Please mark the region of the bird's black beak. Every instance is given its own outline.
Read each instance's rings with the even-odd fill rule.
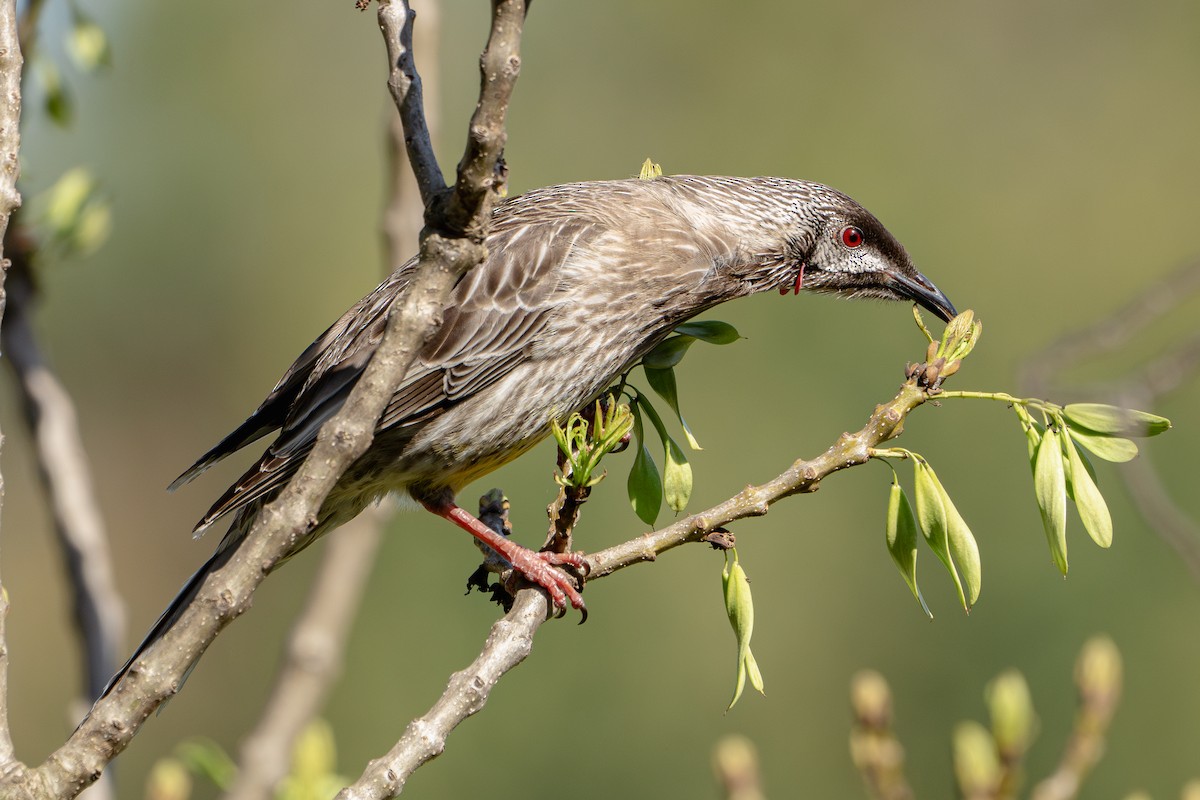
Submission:
[[[944,321],[948,322],[958,314],[950,299],[921,273],[917,272],[913,277],[895,273],[889,275],[894,290],[903,297],[910,299],[932,312]]]

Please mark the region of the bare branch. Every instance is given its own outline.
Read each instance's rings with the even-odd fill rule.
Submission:
[[[404,123],[400,114],[389,114],[386,149],[389,176],[388,199],[385,207],[381,226],[384,240],[385,267],[388,272],[408,259],[419,247],[418,235],[423,223],[425,203],[408,156]],[[420,24],[416,26],[413,34],[424,63],[424,82],[430,86],[432,95],[436,97],[440,26],[440,1],[428,0],[422,4]],[[426,104],[424,109],[429,139],[435,142],[439,129],[439,111],[437,103]]]
[[[70,395],[45,360],[34,335],[31,314],[35,298],[27,255],[14,252],[9,287],[9,304],[0,340],[15,374],[35,446],[36,457],[69,578],[74,617],[82,640],[84,695],[89,703],[99,696],[117,664],[118,652],[125,639],[125,611],[116,583],[108,539],[94,492],[89,468]]]
[[[766,514],[773,503],[794,494],[814,491],[821,480],[834,472],[867,462],[870,450],[899,434],[906,415],[930,398],[927,390],[914,378],[905,383],[892,401],[877,407],[865,426],[854,434],[843,434],[829,449],[813,460],[799,460],[777,477],[759,486],[751,486],[720,504],[682,519],[670,526],[588,556],[589,583],[635,564],[653,561],[662,553],[688,542],[700,542],[715,529],[734,520]],[[339,800],[372,800],[399,795],[411,773],[443,751],[450,732],[468,716],[481,710],[498,678],[521,662],[532,649],[532,637],[544,619],[548,607],[541,591],[525,590],[518,593],[513,610],[493,626],[481,655],[466,669],[453,675],[446,691],[426,715],[410,723],[402,737],[387,755],[371,762],[357,781],[337,796]]]
[[[16,0],[0,0],[0,320],[2,320],[7,300],[4,285],[8,264],[3,252],[3,244],[11,215],[22,204],[16,185],[19,168],[22,57],[17,30]],[[7,771],[15,761],[8,716],[7,696],[8,656],[6,633],[8,602],[7,592],[0,583],[0,770]],[[4,493],[3,478],[0,474],[0,508],[2,508]],[[0,433],[0,446],[4,440]]]
[[[1200,260],[1185,266],[1164,280],[1153,283],[1121,308],[1092,325],[1065,335],[1022,364],[1019,381],[1024,390],[1036,396],[1046,396],[1053,386],[1055,376],[1093,355],[1110,352],[1131,341],[1137,334],[1181,305],[1184,301],[1200,292]]]
[[[742,518],[765,515],[774,503],[794,494],[814,491],[821,480],[834,472],[864,463],[869,459],[869,451],[899,434],[906,415],[927,400],[930,395],[911,379],[890,402],[877,407],[865,426],[857,432],[844,434],[825,452],[811,460],[798,460],[787,470],[772,480],[757,486],[750,486],[720,504],[677,521],[669,526],[587,556],[590,568],[589,580],[593,581],[625,567],[656,560],[658,555],[682,544],[700,541],[715,529]]]
[[[428,207],[436,196],[446,191],[446,184],[433,150],[430,128],[424,111],[423,86],[413,58],[413,28],[416,15],[406,2],[389,2],[385,0],[379,4],[378,19],[384,38],[389,67],[388,86],[396,105],[401,125],[400,130],[424,207]]]
[[[539,590],[527,589],[518,592],[512,610],[494,624],[481,653],[467,668],[452,675],[446,690],[429,712],[409,724],[400,740],[384,757],[372,761],[357,781],[338,794],[337,800],[375,800],[397,796],[402,791],[409,776],[423,764],[441,754],[450,731],[466,718],[483,708],[492,689],[503,675],[524,660],[532,650],[533,636],[547,617],[549,606],[544,593]]]

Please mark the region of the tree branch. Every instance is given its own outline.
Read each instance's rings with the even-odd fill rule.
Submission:
[[[16,185],[19,168],[22,56],[17,33],[16,0],[0,0],[0,320],[2,320],[6,304],[5,279],[9,261],[4,257],[3,243],[12,213],[22,204]],[[7,694],[8,656],[6,633],[6,619],[9,606],[6,589],[0,583],[0,773],[6,772],[16,763],[8,718]],[[0,509],[2,509],[4,494],[3,477],[0,473]],[[0,446],[3,442],[3,436],[0,432]]]
[[[536,588],[518,591],[512,610],[493,625],[480,655],[465,669],[452,675],[445,692],[426,714],[410,723],[400,739],[387,755],[371,762],[357,781],[337,795],[337,800],[375,800],[399,795],[412,772],[441,753],[450,731],[465,719],[484,707],[492,689],[503,675],[524,660],[532,650],[533,636],[546,619],[550,608],[544,593]]]
[[[446,184],[433,150],[430,124],[425,112],[422,81],[413,57],[413,31],[416,14],[406,3],[380,2],[378,20],[384,38],[389,67],[388,87],[398,111],[399,130],[392,126],[394,145],[398,132],[425,208],[439,194],[446,191]],[[393,265],[400,263],[394,256],[405,259],[410,251],[405,250],[398,254],[393,251]],[[393,169],[393,180],[404,180],[397,175],[401,170]],[[399,196],[399,192],[393,191],[393,201]],[[399,161],[393,157],[393,166]]]
[[[484,73],[480,104],[473,118],[464,164],[455,187],[437,196],[423,233],[419,268],[411,283],[392,307],[383,339],[341,410],[322,428],[312,453],[286,488],[259,513],[247,537],[224,566],[213,572],[180,618],[94,707],[72,736],[37,769],[8,783],[5,788],[56,798],[72,797],[97,778],[104,766],[127,746],[149,715],[178,689],[184,676],[222,629],[249,607],[256,587],[314,523],[320,506],[345,469],[369,447],[377,421],[421,346],[440,324],[442,308],[459,277],[486,257],[483,241],[503,174],[497,169],[504,140],[505,107],[519,68],[518,48],[524,12],[524,0],[494,0],[493,30],[483,62],[499,57],[507,67]],[[413,103],[401,102],[408,137],[427,140],[427,127],[413,122],[421,115]],[[421,186],[435,186],[427,163],[416,163]],[[383,5],[399,5],[410,15],[407,3]]]
[[[846,433],[816,459],[798,460],[777,477],[758,486],[750,486],[724,502],[668,526],[587,556],[590,583],[633,565],[656,560],[659,554],[689,542],[700,542],[715,529],[736,520],[766,514],[774,503],[791,495],[815,491],[821,480],[837,471],[868,462],[870,450],[900,434],[906,415],[930,398],[930,392],[914,377],[904,384],[893,400],[877,407],[864,427],[855,433]],[[451,677],[448,687],[428,713],[409,724],[400,740],[386,755],[371,762],[357,781],[338,795],[338,800],[375,800],[399,795],[412,772],[444,751],[448,735],[463,720],[482,709],[497,681],[531,653],[533,636],[544,620],[548,607],[541,591],[529,589],[518,592],[512,611],[494,625],[478,658],[467,668]]]
[[[99,696],[117,664],[117,655],[125,640],[125,611],[116,583],[108,539],[97,502],[71,396],[42,356],[30,318],[35,298],[28,253],[12,252],[13,265],[10,277],[8,312],[2,326],[0,340],[16,378],[34,443],[39,472],[47,497],[69,580],[74,617],[82,642],[84,695],[89,703]]]
[[[388,116],[386,149],[389,177],[389,195],[383,214],[381,229],[383,235],[386,267],[388,271],[405,262],[419,247],[418,235],[423,223],[426,199],[417,182],[414,168],[409,160],[408,139],[403,118],[397,113]],[[427,0],[422,7],[421,23],[414,34],[426,65],[424,79],[429,82],[436,97],[440,43],[440,0]],[[438,104],[424,104],[428,142],[436,141],[440,124]],[[411,61],[413,45],[409,40],[408,57]],[[389,58],[394,66],[400,57],[393,58],[389,48]],[[413,78],[420,81],[420,76],[413,70]],[[389,76],[389,89],[396,95]],[[385,43],[393,41],[385,32]]]

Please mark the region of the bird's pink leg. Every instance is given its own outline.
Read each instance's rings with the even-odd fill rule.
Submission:
[[[556,565],[571,565],[585,574],[589,566],[581,554],[573,553],[535,552],[497,533],[467,511],[453,503],[439,504],[424,504],[427,510],[454,523],[490,547],[503,557],[528,580],[546,590],[555,608],[564,609],[568,599],[574,608],[580,610],[586,620],[586,608],[583,598],[567,574],[555,568]]]

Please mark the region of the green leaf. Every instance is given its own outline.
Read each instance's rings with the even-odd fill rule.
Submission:
[[[1066,500],[1065,473],[1059,432],[1051,427],[1046,432],[1038,449],[1034,473],[1035,493],[1053,560],[1063,575],[1067,574],[1068,568],[1065,532],[1066,526]]]
[[[682,415],[679,404],[676,379],[673,368],[659,369],[643,367],[648,383],[655,392],[668,402],[674,412],[682,427],[690,447],[694,450],[702,449]]]
[[[913,465],[917,519],[928,544],[950,574],[959,596],[960,602],[966,609],[970,607],[963,584],[951,555],[947,514],[941,491],[932,470],[922,458],[913,458]]]
[[[657,432],[663,444],[665,458],[663,484],[663,493],[668,506],[677,513],[685,508],[690,497],[693,483],[691,467],[678,444],[669,436],[661,417],[644,395],[639,397],[638,404]]]
[[[1045,430],[1044,426],[1034,420],[1023,406],[1019,404],[1013,404],[1011,408],[1017,416],[1027,441],[1027,446],[1030,465],[1032,470],[1037,449]]]
[[[738,662],[734,696],[727,710],[732,709],[741,696],[747,677],[755,689],[762,695],[764,686],[761,673],[750,649],[754,620],[753,601],[748,578],[739,563],[736,548],[725,552],[725,565],[722,572],[723,595],[728,618],[737,638],[738,650]]]
[[[682,512],[686,507],[689,501],[693,486],[693,477],[691,467],[679,445],[672,439],[668,438],[664,443],[666,451],[666,459],[664,471],[663,491],[665,499],[669,507],[677,513]]]
[[[112,228],[112,211],[111,206],[107,201],[95,200],[85,207],[80,214],[71,245],[75,252],[83,258],[96,252],[109,238]]]
[[[1073,480],[1073,472],[1074,466],[1068,451],[1074,450],[1088,477],[1094,484],[1097,480],[1094,467],[1085,452],[1074,443],[1070,436],[1060,436],[1064,453],[1064,469],[1066,481],[1066,487],[1068,499],[1075,503],[1075,494]],[[1072,445],[1068,448],[1068,442]]]
[[[956,569],[955,578],[961,577],[961,583],[956,582],[964,608],[969,611],[978,599],[981,587],[981,561],[976,540],[933,469],[925,461],[922,472],[922,485],[918,492],[918,504],[920,504],[920,492],[933,492],[937,495],[936,500],[941,508],[941,518],[945,526],[945,542],[948,555]],[[933,519],[936,525],[937,516],[935,512]],[[919,462],[914,460],[914,467]]]
[[[945,358],[947,363],[967,357],[978,341],[982,330],[982,323],[975,320],[973,310],[967,309],[950,321],[944,331],[942,339],[936,352],[936,356]]]
[[[1078,403],[1065,406],[1063,412],[1069,423],[1101,435],[1115,436],[1151,437],[1162,433],[1172,428],[1169,420],[1160,416],[1141,411],[1104,404],[1092,403]]]
[[[710,344],[723,345],[732,343],[742,338],[736,328],[728,323],[716,320],[701,320],[699,321],[691,321],[680,324],[673,330],[678,334],[692,337]]]
[[[1067,473],[1069,477],[1068,489],[1085,529],[1096,544],[1104,548],[1111,547],[1113,532],[1111,515],[1089,469],[1069,437],[1063,437],[1062,444],[1067,456]]]
[[[176,749],[176,755],[188,768],[194,774],[204,776],[222,790],[229,790],[237,774],[237,766],[233,761],[216,742],[205,738],[194,738],[182,742]]]
[[[889,552],[904,580],[928,617],[933,616],[921,594],[916,580],[917,542],[917,524],[907,497],[899,483],[894,479],[890,490],[886,528],[886,539]]]
[[[52,121],[61,127],[66,127],[72,122],[74,109],[71,97],[56,65],[51,60],[38,55],[35,62],[35,73],[41,84],[44,95],[44,110]]]
[[[45,199],[43,216],[47,225],[57,237],[68,239],[73,238],[83,212],[86,206],[96,193],[97,186],[95,178],[87,168],[75,167],[65,172],[43,195]]]
[[[648,525],[653,526],[661,509],[663,493],[662,482],[657,467],[643,441],[643,429],[640,411],[640,404],[635,401],[631,405],[634,415],[634,435],[635,459],[627,480],[628,495],[635,514]]]
[[[651,180],[663,176],[663,171],[661,165],[652,161],[652,159],[648,157],[644,162],[641,168],[639,176],[640,180]]]
[[[74,22],[66,41],[67,49],[76,65],[84,72],[93,72],[111,63],[111,52],[107,36],[102,28],[93,21],[82,14],[76,8],[74,16]]]
[[[192,797],[193,791],[192,775],[181,760],[171,757],[161,758],[153,764],[145,782],[144,796],[149,800],[187,800]]]
[[[643,357],[642,362],[644,366],[654,369],[664,369],[672,367],[680,362],[691,345],[695,343],[696,338],[689,336],[681,336],[677,335],[669,338],[660,343],[653,348]]]
[[[1132,460],[1138,453],[1137,445],[1128,439],[1095,434],[1069,426],[1068,433],[1074,440],[1098,457],[1111,462],[1120,463]]]

